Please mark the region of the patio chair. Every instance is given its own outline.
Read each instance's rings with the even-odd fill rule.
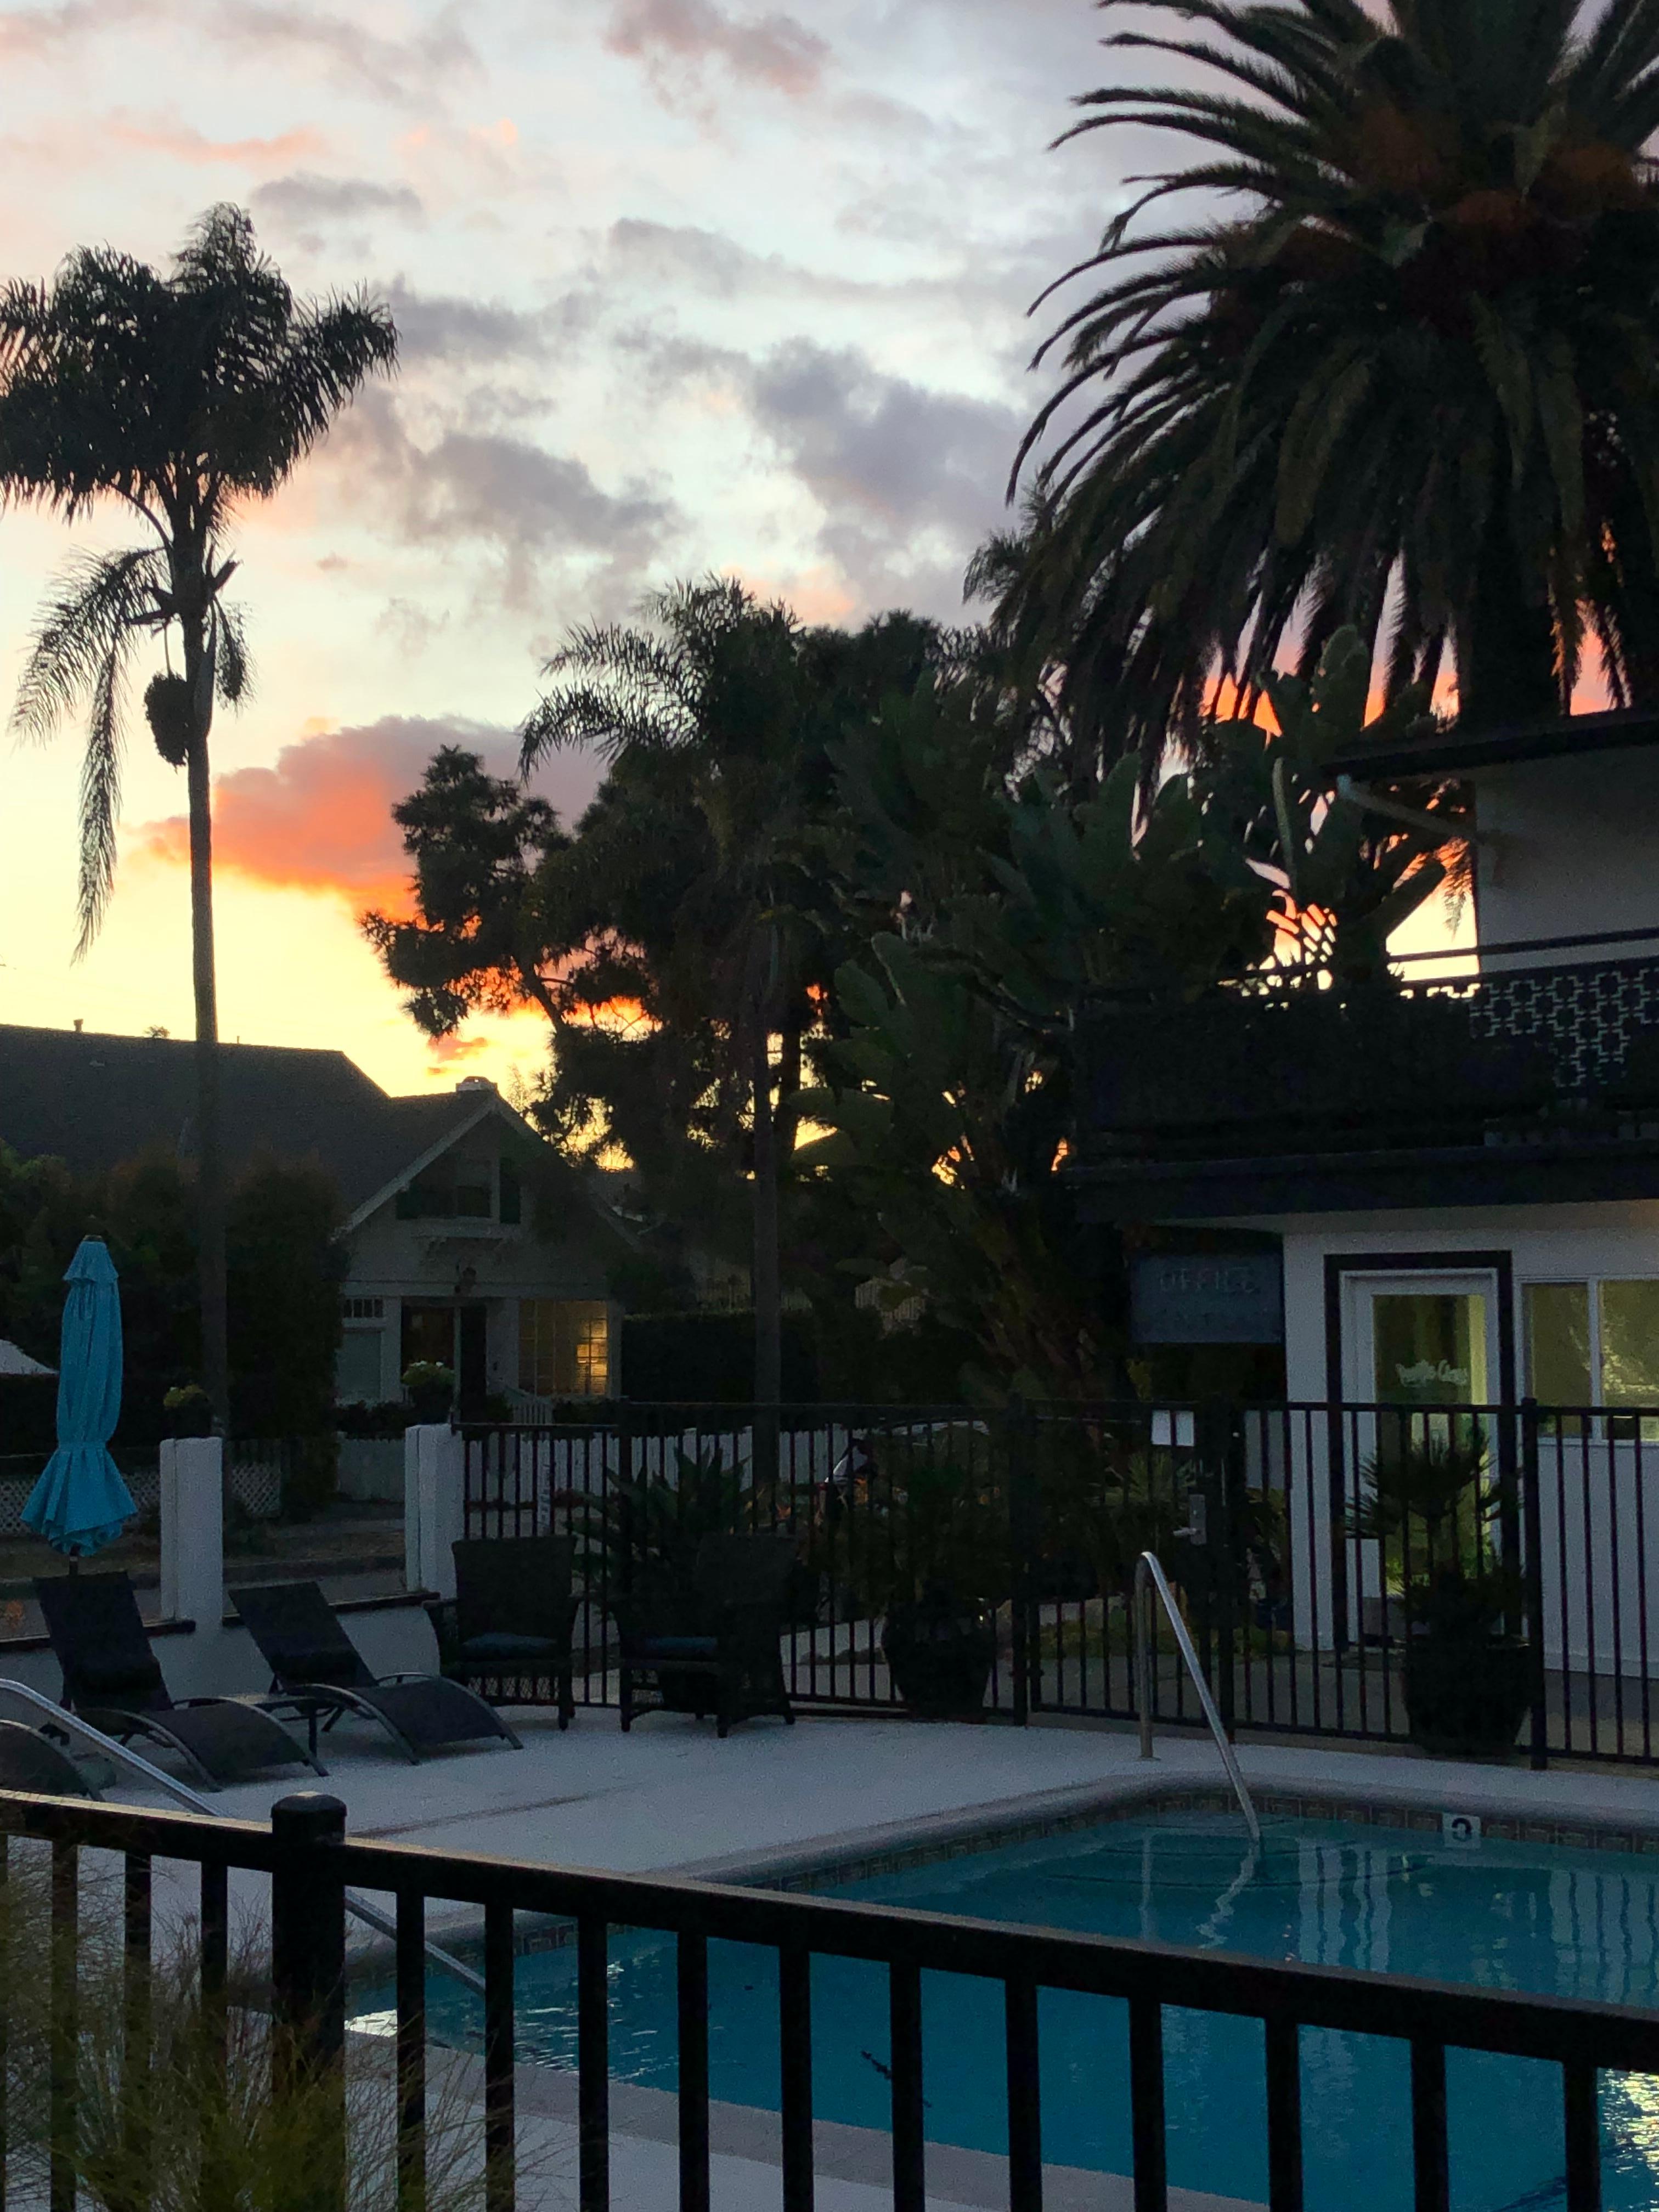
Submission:
[[[134,1737],[179,1753],[195,1777],[210,1789],[240,1782],[273,1768],[305,1765],[321,1775],[325,1771],[276,1718],[253,1701],[214,1698],[173,1700],[151,1647],[131,1580],[122,1572],[43,1577],[33,1585],[63,1677],[63,1703],[91,1724],[122,1742]]]
[[[97,1798],[99,1793],[79,1762],[41,1732],[14,1721],[0,1721],[0,1790],[51,1796]]]
[[[522,1749],[520,1740],[484,1699],[463,1683],[426,1673],[407,1672],[377,1678],[368,1668],[314,1580],[237,1589],[232,1595],[238,1611],[273,1676],[273,1692],[283,1705],[306,1719],[314,1751],[319,1720],[329,1729],[348,1713],[370,1719],[383,1728],[412,1764],[427,1753],[470,1741],[491,1738]]]
[[[428,1604],[445,1678],[473,1686],[492,1704],[557,1705],[561,1730],[568,1727],[574,1711],[571,1645],[578,1601],[574,1588],[574,1547],[568,1538],[541,1537],[465,1539],[453,1543],[457,1595]]]
[[[733,1721],[771,1712],[793,1724],[794,1717],[783,1677],[779,1645],[790,1616],[797,1562],[793,1541],[772,1535],[710,1534],[698,1545],[689,1586],[671,1568],[655,1564],[639,1571],[630,1593],[613,1604],[621,1640],[621,1726],[626,1732],[639,1712],[662,1710],[715,1715],[718,1737],[724,1741]]]

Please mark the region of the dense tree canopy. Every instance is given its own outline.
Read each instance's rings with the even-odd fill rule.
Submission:
[[[1072,137],[1103,129],[1172,131],[1193,155],[1151,176],[1090,258],[1060,282],[1086,285],[1038,356],[1059,350],[1064,368],[1022,452],[1041,455],[1025,530],[985,550],[975,580],[996,597],[1005,635],[1054,665],[1082,748],[1162,759],[1171,734],[1198,735],[1218,671],[1251,690],[1287,652],[1310,670],[1335,629],[1351,624],[1376,645],[1390,692],[1455,665],[1463,715],[1488,723],[1565,708],[1592,640],[1616,702],[1659,697],[1659,183],[1646,149],[1659,120],[1659,0],[1399,0],[1371,10],[1352,0],[1150,0],[1178,23],[1119,32],[1108,45],[1178,59],[1179,81],[1114,84],[1087,94]]]

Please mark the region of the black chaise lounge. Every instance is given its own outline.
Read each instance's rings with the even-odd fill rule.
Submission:
[[[521,1749],[520,1740],[484,1699],[464,1684],[428,1674],[404,1672],[379,1679],[371,1673],[314,1580],[236,1589],[233,1601],[273,1676],[273,1692],[280,1703],[307,1720],[314,1752],[319,1720],[328,1729],[349,1713],[372,1719],[383,1727],[412,1764],[428,1753],[468,1741],[494,1738]]]
[[[198,1779],[212,1788],[239,1782],[270,1769],[305,1764],[320,1774],[325,1771],[274,1717],[254,1703],[222,1698],[173,1699],[149,1643],[130,1578],[125,1573],[73,1574],[37,1580],[34,1589],[64,1678],[63,1702],[93,1726],[121,1741],[135,1737],[179,1753]]]
[[[453,1544],[457,1595],[428,1605],[445,1677],[472,1686],[493,1704],[557,1705],[560,1729],[567,1728],[574,1712],[571,1646],[578,1601],[574,1588],[574,1545],[564,1537],[460,1539]]]
[[[621,1639],[621,1726],[625,1732],[639,1713],[659,1710],[714,1715],[720,1740],[735,1721],[761,1714],[777,1714],[792,1724],[794,1717],[783,1677],[780,1644],[787,1624],[797,1568],[796,1549],[789,1540],[766,1534],[710,1534],[698,1545],[689,1584],[661,1564],[639,1570],[631,1592],[614,1604]]]
[[[78,1763],[66,1752],[40,1732],[15,1722],[0,1720],[0,1790],[59,1796],[97,1797],[98,1793]]]

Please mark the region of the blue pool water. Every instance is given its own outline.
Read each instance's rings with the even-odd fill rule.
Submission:
[[[1198,1947],[1646,2006],[1659,2001],[1659,1857],[1487,1842],[1469,1848],[1413,1833],[1319,1821],[1271,1821],[1254,1857],[1236,1820],[1196,1814],[1097,1828],[998,1849],[836,1888],[836,1896]],[[1308,2212],[1410,2212],[1407,2050],[1389,2039],[1304,2031],[1303,2093]],[[1453,2212],[1552,2212],[1565,2201],[1559,2069],[1537,2063],[1450,2051],[1448,2064]],[[1170,2180],[1257,2203],[1267,2197],[1262,2039],[1258,2025],[1171,2008],[1164,2015]],[[1127,2010],[1121,2002],[1045,1991],[1040,2008],[1044,2159],[1120,2174],[1130,2170]],[[930,2138],[997,2154],[1006,2150],[1001,1990],[971,1977],[924,1976],[924,2073]],[[881,1969],[818,1957],[811,1969],[815,2109],[818,2118],[884,2129],[888,2123],[886,1981]],[[711,2092],[717,2099],[775,2109],[779,2100],[776,1978],[771,1954],[736,1943],[709,1946]],[[613,2077],[672,2091],[676,2079],[674,1951],[672,1938],[617,1932],[611,1940],[611,2027]],[[1659,2203],[1659,2081],[1607,2075],[1601,2089],[1607,2212]],[[577,2039],[574,1954],[561,1950],[520,1960],[517,2023],[519,2057],[574,2068]],[[465,1993],[433,1981],[433,2032],[452,2044],[477,2045],[482,2021]]]

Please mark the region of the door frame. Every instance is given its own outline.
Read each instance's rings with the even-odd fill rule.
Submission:
[[[1327,1254],[1324,1265],[1326,1401],[1333,1405],[1342,1402],[1343,1354],[1343,1278],[1349,1274],[1424,1274],[1484,1272],[1493,1276],[1496,1286],[1496,1328],[1498,1355],[1497,1403],[1514,1405],[1516,1369],[1512,1252],[1504,1249],[1342,1254]]]

